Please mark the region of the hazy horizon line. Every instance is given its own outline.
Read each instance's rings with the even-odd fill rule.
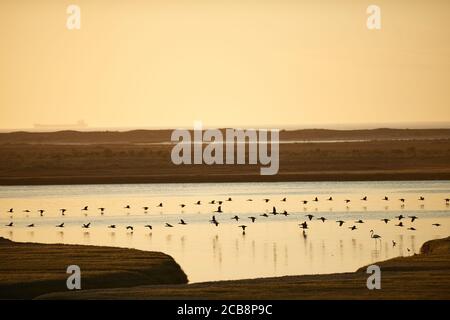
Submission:
[[[385,129],[450,129],[450,122],[446,121],[436,122],[403,122],[367,123],[342,123],[291,125],[278,126],[268,125],[225,126],[203,125],[204,129],[213,128],[226,129],[224,128],[261,129],[276,129],[292,131],[297,130],[317,129],[332,130],[362,130]],[[175,125],[170,127],[166,126],[88,126],[81,128],[72,127],[63,125],[53,124],[46,128],[0,128],[0,133],[27,132],[50,132],[67,131],[90,132],[95,132],[116,131],[122,132],[140,130],[173,130],[179,128],[192,129],[193,125],[189,126]]]

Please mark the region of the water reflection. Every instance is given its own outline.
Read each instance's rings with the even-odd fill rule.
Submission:
[[[218,187],[206,184],[194,185],[181,189],[176,185],[141,186],[104,186],[100,191],[97,186],[28,188],[0,188],[0,235],[16,241],[31,241],[49,243],[65,243],[116,246],[161,251],[174,257],[187,274],[190,281],[200,281],[263,277],[279,275],[309,274],[353,271],[364,265],[396,256],[416,254],[422,243],[430,239],[448,236],[450,232],[449,206],[442,201],[450,192],[450,182],[429,183],[406,183],[360,184],[356,183],[296,184],[222,184]],[[247,223],[249,215],[257,217],[255,223],[248,223],[245,235],[239,227],[241,223],[231,219],[235,214]],[[404,216],[416,215],[420,218],[412,224],[408,218],[403,220],[405,227],[393,227],[399,222],[394,218],[401,212]],[[407,205],[392,202],[388,205],[380,200],[388,191],[392,199],[405,198]],[[232,194],[233,201],[222,203],[223,213],[215,213],[218,204],[207,204],[212,200],[225,200]],[[305,212],[310,212],[316,217],[308,223],[308,230],[299,229],[298,224],[306,220]],[[358,229],[352,231],[347,228],[357,219],[363,219],[365,224],[357,224]],[[271,215],[273,204],[280,213],[287,209],[289,216]],[[417,203],[418,194],[426,194],[426,206]],[[370,238],[370,229],[382,236],[381,242]],[[361,193],[370,195],[366,205],[360,204]],[[85,213],[93,224],[89,230],[81,229],[82,224],[88,223]],[[216,227],[208,222],[213,214],[221,224]],[[91,208],[100,208],[106,200],[109,207],[103,213]],[[319,201],[302,204],[301,199],[313,199],[318,194]],[[17,213],[11,218],[5,212],[14,206]],[[333,194],[333,202],[325,201],[330,194],[330,190],[340,191]],[[55,230],[55,225],[65,222],[64,230]],[[335,223],[336,219],[347,221],[341,228]],[[45,214],[42,218],[36,208],[46,208]],[[89,204],[89,212],[81,212],[79,208]],[[324,223],[315,219],[321,215],[329,219]],[[58,211],[61,207],[68,208],[63,217]],[[178,226],[181,217],[189,224]],[[3,227],[14,220],[14,228]],[[192,206],[199,199],[203,199],[202,205]],[[25,227],[33,222],[36,226],[31,230]],[[286,202],[281,202],[282,194],[288,195]],[[269,213],[269,218],[259,217],[263,212]],[[173,228],[163,227],[166,222],[173,224]],[[134,226],[134,232],[125,229],[128,225]],[[22,213],[22,208],[30,208],[30,213]],[[179,203],[187,204],[181,213]],[[388,224],[383,223],[382,218],[392,219]],[[354,199],[347,206],[343,199]],[[117,229],[106,228],[112,224],[117,225]],[[440,223],[441,227],[433,227],[431,223]],[[147,224],[153,225],[153,230],[145,228]],[[266,197],[272,202],[258,201]],[[150,206],[150,211],[143,210],[143,206]],[[406,230],[412,226],[416,227],[416,231]],[[156,208],[162,200],[165,206]],[[124,210],[124,206],[129,203],[131,208]],[[249,197],[255,201],[246,201]]]

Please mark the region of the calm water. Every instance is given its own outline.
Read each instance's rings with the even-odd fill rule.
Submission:
[[[343,272],[353,271],[364,265],[393,257],[418,253],[424,241],[450,236],[450,208],[443,199],[450,197],[450,181],[409,181],[405,182],[344,182],[177,184],[146,184],[0,187],[0,236],[17,241],[117,246],[153,251],[161,251],[174,257],[189,277],[190,282],[289,275]],[[315,215],[305,235],[297,224],[307,220],[305,214]],[[402,219],[404,227],[394,226],[399,222],[394,217],[400,214],[417,216],[418,220]],[[369,237],[371,228],[383,238],[377,242]],[[271,215],[273,205],[280,212],[287,211],[290,215]],[[208,203],[221,200],[223,213],[212,213],[218,208],[217,204]],[[209,222],[213,214],[220,223],[217,227]],[[91,229],[82,229],[81,224],[91,222]],[[61,217],[60,208],[67,208],[66,215]],[[346,220],[341,228],[334,220]],[[394,220],[386,224],[379,219],[388,218]],[[100,215],[99,207],[106,207],[104,215]],[[325,223],[315,218],[322,216],[328,219]],[[247,225],[245,235],[238,226]],[[187,225],[178,224],[180,217],[186,221]],[[45,209],[44,216],[40,216],[37,209]],[[126,230],[129,225],[134,227],[134,233]],[[242,218],[237,222],[231,218],[236,215]],[[146,223],[153,225],[153,230],[145,228]],[[250,216],[256,216],[255,224],[250,221]],[[164,227],[166,222],[172,224],[174,228]],[[118,225],[116,229],[106,228],[112,224]],[[64,221],[65,228],[55,228]],[[348,227],[354,225],[359,229],[352,231]],[[365,224],[353,223],[362,218]],[[269,213],[269,218],[261,217],[262,213]],[[419,196],[424,196],[426,201],[418,201]],[[35,224],[35,228],[26,228],[31,223]],[[14,227],[4,226],[13,221]],[[366,195],[369,201],[359,200]],[[14,207],[14,214],[6,212]],[[89,211],[80,210],[88,205]],[[393,248],[392,239],[398,244]],[[403,206],[399,198],[405,198]],[[305,206],[301,200],[309,200]],[[143,206],[148,206],[149,210],[145,212]],[[381,200],[388,195],[389,201]],[[334,201],[326,200],[331,195]],[[432,223],[441,223],[439,228]],[[267,204],[263,198],[271,199]],[[412,226],[417,230],[406,230]],[[347,205],[344,199],[351,199]],[[163,207],[156,207],[162,201]],[[201,205],[194,204],[200,199]],[[311,201],[317,196],[319,201]]]

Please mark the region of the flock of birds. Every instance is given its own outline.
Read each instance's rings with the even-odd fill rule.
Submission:
[[[214,214],[209,222],[217,227],[220,223],[216,217],[217,214],[223,213],[222,206],[226,202],[234,201],[231,197],[224,201],[220,200],[213,200],[207,203],[213,205],[217,205],[217,209],[212,212]],[[278,211],[274,205],[270,213],[263,213],[258,216],[252,216],[246,217],[254,224],[258,218],[267,218],[271,215],[281,215],[286,216],[290,215],[286,210]],[[305,220],[299,226],[303,231],[303,237],[307,236],[306,231],[311,226],[307,223],[314,219],[319,220],[325,223],[328,219],[322,216],[316,217],[312,214],[307,214]],[[407,227],[402,223],[409,218],[411,223],[419,218],[413,215],[409,216],[404,216],[400,214],[394,217],[397,221],[396,227]],[[348,227],[351,231],[357,230],[357,224],[364,224],[363,220],[360,219],[352,222],[337,219],[338,226],[341,227],[345,224],[350,223]],[[381,240],[381,236],[370,230],[370,237],[376,241]],[[86,216],[88,216],[89,206],[83,206],[80,211]],[[81,224],[81,228],[88,229],[91,227],[91,222]],[[59,209],[62,217],[66,215],[68,209],[63,208]],[[7,212],[12,220],[14,212],[14,208],[10,208]],[[105,215],[106,207],[97,208],[101,215]],[[43,209],[36,210],[42,218],[47,210]],[[134,226],[127,224],[126,231],[134,232]],[[242,229],[244,235],[247,227],[245,223],[237,226]],[[231,219],[239,222],[242,218],[235,214]],[[185,225],[189,224],[184,219],[180,219],[178,225]],[[65,228],[65,223],[63,222],[55,226],[57,228]],[[28,216],[31,212],[28,208],[21,211]],[[384,217],[381,221],[387,224],[392,220]],[[172,223],[165,222],[165,227],[170,228],[174,227]],[[117,228],[116,224],[112,224],[107,227],[112,230]],[[151,207],[145,206],[142,208],[146,214]],[[406,200],[403,198],[398,199],[403,207]],[[450,198],[444,199],[446,205],[450,206]],[[35,222],[27,225],[28,229],[35,227]],[[202,201],[199,200],[193,204],[197,206],[202,205]],[[147,223],[144,227],[152,230],[153,226]],[[416,227],[410,226],[406,230],[415,231]],[[315,202],[320,202],[317,196],[310,201]],[[368,197],[364,196],[359,201],[368,201]],[[386,201],[390,201],[389,197],[386,196],[380,200]],[[266,198],[262,199],[265,203],[269,203],[271,199]],[[442,226],[439,222],[431,224],[436,227]],[[14,222],[10,222],[6,227],[14,227]],[[425,201],[425,197],[419,196],[418,201]],[[348,205],[351,201],[349,198],[343,201]],[[162,202],[155,207],[160,208],[164,206]],[[131,205],[125,205],[124,209],[131,209]],[[330,196],[326,201],[334,201],[333,197]],[[186,203],[178,205],[182,208],[186,207]],[[307,200],[300,201],[305,205],[309,202]],[[286,203],[286,197],[279,200]],[[397,244],[392,240],[392,246]],[[248,199],[245,201],[253,201],[253,199]]]

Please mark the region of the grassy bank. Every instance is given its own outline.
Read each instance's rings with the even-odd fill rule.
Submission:
[[[78,265],[81,270],[81,287],[86,290],[100,288],[126,287],[140,285],[173,284],[187,283],[187,277],[177,263],[168,255],[158,252],[146,252],[137,250],[107,247],[73,245],[18,243],[0,238],[0,299],[30,299],[43,294],[58,291],[67,291],[66,281],[69,276],[66,272],[68,265]]]
[[[179,285],[145,286],[99,290],[87,290],[50,294],[40,297],[46,299],[207,299],[450,299],[450,238],[426,242],[421,249],[421,254],[408,257],[400,257],[377,263],[381,270],[381,290],[368,290],[366,286],[367,275],[365,267],[351,273],[280,277],[233,281],[226,281]]]

